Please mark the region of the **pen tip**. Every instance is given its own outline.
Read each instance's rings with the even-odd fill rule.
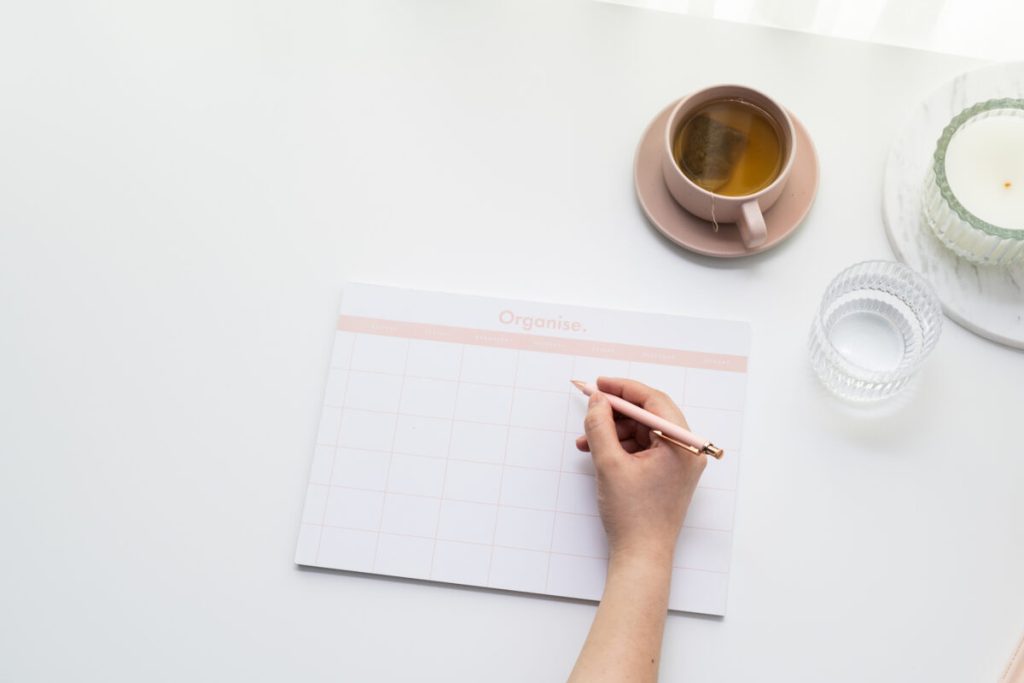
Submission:
[[[577,388],[582,390],[585,386],[584,382],[577,380],[573,379],[569,381],[571,382],[571,384],[575,386]]]

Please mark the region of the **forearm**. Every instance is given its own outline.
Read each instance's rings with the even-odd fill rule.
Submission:
[[[570,677],[570,683],[591,683],[597,681],[656,681],[668,602],[671,573],[671,552],[621,553],[610,560],[604,593],[588,637]]]

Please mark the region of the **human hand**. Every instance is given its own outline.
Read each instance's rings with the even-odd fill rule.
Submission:
[[[636,556],[659,561],[671,561],[678,535],[698,481],[707,463],[707,456],[694,454],[652,435],[649,428],[621,415],[614,414],[605,393],[616,395],[676,424],[688,427],[681,411],[667,395],[639,382],[618,378],[598,378],[598,391],[592,395],[584,422],[585,434],[576,440],[579,450],[591,452],[596,469],[599,510],[608,538],[611,561],[626,556]]]

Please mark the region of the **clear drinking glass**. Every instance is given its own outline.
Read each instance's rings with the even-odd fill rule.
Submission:
[[[924,186],[922,209],[925,221],[940,240],[958,255],[974,263],[999,266],[1024,261],[1024,231],[991,224],[967,210],[954,193],[947,179],[946,156],[950,144],[957,134],[979,122],[992,117],[1024,117],[1024,99],[1004,99],[985,100],[966,109],[952,119],[939,138]]]
[[[940,334],[942,317],[941,306],[929,283],[916,272],[900,263],[884,261],[867,261],[850,266],[837,275],[826,290],[812,325],[809,344],[811,364],[825,387],[842,398],[859,402],[876,401],[895,394],[908,382],[934,347]]]

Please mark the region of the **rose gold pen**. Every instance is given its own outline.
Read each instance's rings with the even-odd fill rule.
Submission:
[[[722,459],[725,450],[717,447],[709,441],[699,437],[681,426],[677,425],[619,397],[605,393],[613,409],[617,412],[633,419],[639,423],[651,428],[652,432],[661,438],[685,449],[695,454],[707,454],[717,459]],[[571,379],[571,383],[588,397],[598,390],[594,384]]]

